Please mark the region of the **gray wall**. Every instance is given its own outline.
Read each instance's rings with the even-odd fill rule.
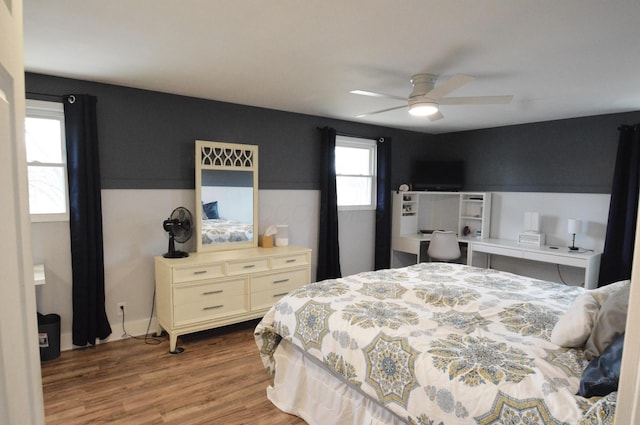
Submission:
[[[102,182],[103,189],[136,188],[194,188],[194,139],[259,145],[260,151],[260,189],[318,189],[319,127],[330,126],[344,133],[373,138],[381,136],[392,138],[392,188],[410,182],[410,165],[413,160],[464,160],[466,164],[466,181],[465,190],[606,193],[610,192],[620,124],[640,123],[640,112],[596,116],[437,135],[431,135],[306,115],[238,105],[84,81],[26,73],[27,98],[53,100],[32,93],[59,95],[74,93],[88,93],[98,97],[98,113]]]
[[[238,105],[84,81],[27,73],[26,78],[27,99],[57,100],[43,94],[59,96],[74,93],[87,93],[98,97],[97,107],[102,189],[181,189],[194,187],[194,143],[195,139],[259,145],[259,189],[319,189],[320,134],[317,128],[327,126],[335,128],[340,132],[368,138],[391,137],[393,141],[392,168],[398,170],[399,182],[408,179],[404,165],[412,157],[425,149],[424,142],[434,138],[430,135],[319,117]]]
[[[620,125],[640,123],[640,112],[632,112],[535,123],[439,135],[429,154],[439,158],[464,159],[466,163],[466,190],[522,192],[606,193],[610,193],[616,156]]]

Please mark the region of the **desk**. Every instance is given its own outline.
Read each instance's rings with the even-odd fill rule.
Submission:
[[[491,255],[496,255],[519,258],[548,263],[571,266],[585,269],[584,286],[588,289],[596,289],[598,281],[601,253],[592,251],[584,252],[569,251],[568,248],[562,248],[554,249],[549,246],[543,246],[539,247],[535,246],[519,245],[516,241],[499,239],[487,239],[469,242],[467,253],[467,265],[473,265],[474,259],[474,253],[482,253],[486,254],[486,267],[490,268]]]

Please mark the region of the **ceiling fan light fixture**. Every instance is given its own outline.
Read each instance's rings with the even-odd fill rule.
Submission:
[[[434,114],[438,112],[438,107],[437,103],[433,102],[425,101],[417,101],[419,102],[412,103],[409,107],[409,113],[414,116],[423,117],[429,116]]]

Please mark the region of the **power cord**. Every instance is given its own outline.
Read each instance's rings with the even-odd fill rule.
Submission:
[[[570,284],[565,281],[562,275],[561,268],[560,269],[560,264],[556,264],[559,277],[561,281],[564,285],[570,286]],[[584,286],[584,283],[581,283],[580,286]],[[571,286],[573,286],[572,284]],[[578,286],[577,284],[576,286]]]
[[[157,338],[153,336],[149,336],[149,332],[155,306],[155,288],[153,297],[151,313],[149,319],[146,331],[144,337],[139,337],[131,335],[126,331],[125,326],[125,310],[123,306],[120,307],[122,314],[122,327],[123,333],[120,338],[130,338],[144,341],[147,345],[158,345],[162,343],[162,340]]]
[[[563,278],[560,267],[560,264],[557,264],[557,269],[559,277],[561,281],[564,285],[568,285],[568,284]]]

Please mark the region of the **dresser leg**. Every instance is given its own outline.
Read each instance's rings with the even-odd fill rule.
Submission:
[[[155,337],[161,337],[163,332],[163,329],[161,325],[158,325],[157,328],[156,332],[152,335]]]
[[[171,333],[169,334],[170,344],[170,353],[173,354],[179,354],[183,352],[184,348],[180,347],[176,347],[177,343],[177,339],[178,335],[176,334]]]

